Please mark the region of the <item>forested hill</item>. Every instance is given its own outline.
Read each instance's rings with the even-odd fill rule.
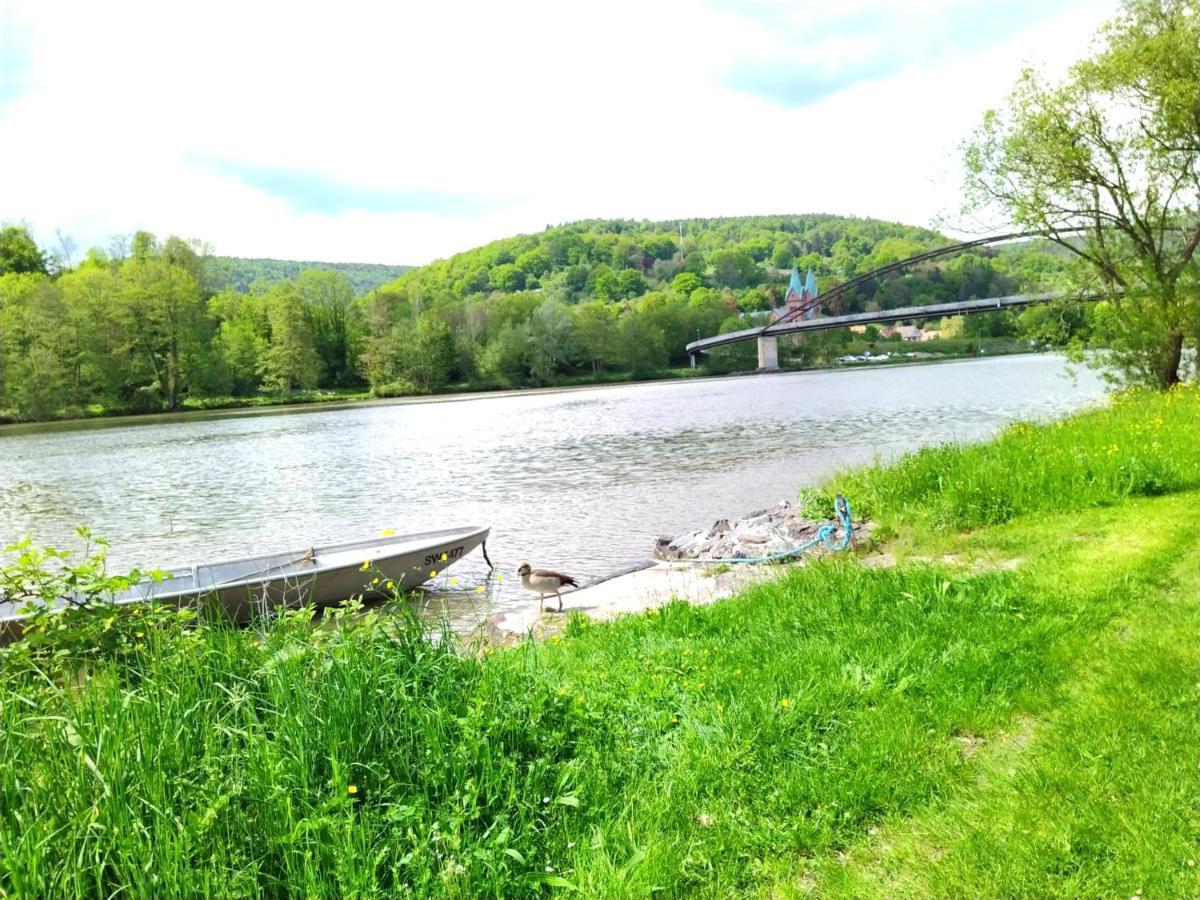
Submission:
[[[281,260],[265,258],[245,258],[222,256],[214,256],[205,258],[206,272],[211,286],[217,290],[225,288],[246,292],[256,280],[269,284],[296,278],[305,270],[326,270],[335,271],[345,276],[352,286],[355,295],[362,295],[397,278],[412,268],[412,266],[353,263]]]
[[[950,240],[928,229],[877,220],[822,214],[805,214],[660,221],[586,220],[546,229],[541,233],[505,238],[410,271],[385,289],[416,293],[438,304],[489,292],[545,291],[602,300],[628,299],[667,285],[682,272],[692,272],[713,288],[734,290],[757,287],[774,281],[781,271],[812,267],[817,275],[844,278]]]
[[[427,392],[451,383],[541,384],[613,370],[639,377],[688,363],[685,345],[696,338],[737,330],[762,322],[783,302],[791,268],[813,269],[821,292],[852,276],[955,241],[934,231],[896,223],[823,214],[805,214],[671,221],[589,220],[548,228],[543,232],[504,239],[413,270],[362,299],[360,309],[366,329],[356,367],[376,393]],[[822,309],[828,315],[986,297],[1050,286],[1062,269],[1062,259],[1029,244],[964,254],[920,266],[893,277],[865,283]],[[754,347],[740,344],[705,356],[709,371],[754,367]],[[826,354],[816,338],[788,350],[808,365]],[[1014,333],[1016,317],[979,317],[996,335]]]

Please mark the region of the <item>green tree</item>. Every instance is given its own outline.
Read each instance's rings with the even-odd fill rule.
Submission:
[[[503,386],[513,386],[522,384],[528,379],[531,336],[530,328],[527,322],[510,322],[502,326],[488,343],[482,355],[480,367],[485,374]]]
[[[649,286],[641,272],[635,269],[627,269],[620,272],[617,277],[617,294],[620,298],[625,299],[640,297],[648,290]]]
[[[489,282],[494,289],[506,292],[512,292],[522,290],[525,285],[525,273],[513,263],[506,263],[494,267],[489,274]]]
[[[117,314],[131,355],[141,361],[152,376],[148,383],[142,382],[142,390],[160,399],[164,409],[177,410],[190,373],[199,353],[205,305],[195,278],[184,268],[160,257],[136,255],[121,267],[122,290],[118,302]]]
[[[635,377],[643,377],[661,370],[667,363],[666,341],[662,332],[642,314],[627,314],[620,317],[615,330],[614,347],[618,361]]]
[[[240,396],[252,394],[258,386],[258,376],[262,368],[262,361],[268,346],[267,340],[254,328],[253,323],[246,319],[235,319],[221,322],[214,343],[214,350],[224,369],[227,388],[232,394]]]
[[[535,312],[530,321],[529,367],[531,375],[540,383],[550,383],[557,372],[569,364],[575,354],[573,319],[561,302],[546,300]]]
[[[78,351],[76,336],[67,323],[60,290],[53,282],[38,273],[10,273],[0,276],[0,354],[3,358],[3,404],[22,420],[47,419],[57,414],[75,400],[72,381],[72,362]]]
[[[1017,226],[1035,231],[1082,259],[1078,291],[1103,291],[1111,297],[1110,351],[1104,360],[1124,381],[1166,388],[1180,380],[1184,343],[1200,331],[1200,300],[1197,295],[1195,256],[1200,239],[1200,6],[1197,0],[1127,0],[1118,16],[1102,29],[1096,55],[1075,65],[1062,83],[1051,86],[1031,70],[1024,73],[1002,111],[990,111],[965,150],[969,210],[999,209]]]
[[[614,355],[613,343],[617,318],[617,307],[600,301],[591,301],[575,307],[574,318],[574,327],[577,349],[582,360],[590,364],[595,375],[601,372]]]
[[[551,260],[548,250],[543,247],[535,247],[523,253],[516,258],[515,265],[527,276],[539,278],[551,269]]]
[[[619,276],[606,266],[601,266],[602,271],[595,274],[592,292],[595,298],[603,300],[621,299],[622,295],[621,282]]]
[[[261,362],[268,345],[269,324],[267,313],[268,301],[264,295],[244,294],[226,288],[208,301],[209,315],[220,323],[213,339],[213,353],[222,368],[223,389],[237,395],[253,394],[259,387]]]
[[[589,268],[585,265],[575,265],[570,267],[566,271],[564,281],[565,285],[572,290],[577,291],[583,290],[587,283],[589,276]]]
[[[16,226],[8,226],[0,230],[0,275],[8,273],[38,273],[45,274],[47,269],[45,256],[24,227]]]
[[[158,245],[157,238],[152,233],[144,231],[136,231],[130,242],[130,254],[133,259],[143,261],[158,255]]]
[[[302,300],[289,283],[284,282],[272,288],[266,299],[266,310],[270,333],[268,345],[259,358],[259,372],[266,387],[285,395],[292,393],[296,388],[308,389],[316,386],[319,381],[321,362],[314,344],[309,315]]]
[[[677,253],[677,240],[669,234],[656,234],[648,237],[643,241],[643,248],[646,254],[656,260],[668,260]]]
[[[754,283],[759,272],[754,259],[749,253],[739,249],[723,249],[710,254],[709,261],[713,268],[713,281],[717,284],[733,288],[746,286]]]
[[[77,359],[77,376],[85,402],[96,403],[110,408],[123,406],[122,392],[131,367],[124,330],[117,312],[120,308],[123,285],[118,272],[106,262],[89,260],[74,270],[59,276],[57,283],[63,294],[66,314],[79,339],[79,355]]]
[[[790,241],[784,241],[776,244],[771,257],[772,265],[779,269],[786,269],[791,267],[795,258],[795,251],[793,246]]]
[[[329,270],[306,270],[299,275],[295,282],[295,290],[304,301],[309,314],[314,346],[321,359],[325,382],[330,385],[345,386],[355,381],[355,363],[349,328],[349,311],[354,300],[352,283],[343,274]]]
[[[682,272],[674,277],[670,286],[674,292],[684,297],[690,297],[694,291],[702,287],[702,282],[699,276],[692,272]]]
[[[434,313],[426,313],[419,318],[403,360],[402,374],[406,377],[423,393],[431,393],[445,386],[455,363],[455,346],[454,335],[448,324]]]

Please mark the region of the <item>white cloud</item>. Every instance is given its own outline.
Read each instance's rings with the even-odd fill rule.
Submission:
[[[32,46],[31,89],[0,108],[0,218],[29,221],[44,244],[59,226],[87,245],[136,228],[203,238],[222,254],[419,263],[501,237],[572,219],[607,216],[643,218],[818,211],[873,215],[922,225],[956,204],[957,143],[1004,94],[1026,61],[1061,67],[1085,52],[1087,36],[1116,6],[1105,2],[1053,16],[972,57],[920,58],[883,79],[861,82],[807,107],[789,110],[722,85],[733,61],[776,53],[781,39],[771,24],[719,7],[683,3],[604,3],[276,4],[28,3],[12,15],[17,38]],[[206,158],[311,172],[338,183],[386,191],[448,192],[491,198],[495,204],[469,216],[346,211],[327,215],[299,212],[289,203],[203,165]],[[867,54],[876,35],[824,38],[821,53]],[[950,0],[926,0],[923,14],[936,15]],[[811,24],[822,7],[801,6]],[[859,16],[882,4],[858,3]]]

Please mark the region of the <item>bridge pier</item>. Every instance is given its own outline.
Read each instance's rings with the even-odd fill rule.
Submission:
[[[778,354],[778,338],[772,335],[761,335],[757,338],[758,352],[758,371],[779,371]]]

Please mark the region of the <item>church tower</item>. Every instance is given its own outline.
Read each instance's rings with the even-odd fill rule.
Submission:
[[[797,268],[793,267],[787,291],[785,297],[783,310],[775,310],[775,318],[781,318],[785,315],[790,315],[794,318],[812,319],[817,315],[820,305],[814,271],[809,267],[806,277],[802,282]]]

